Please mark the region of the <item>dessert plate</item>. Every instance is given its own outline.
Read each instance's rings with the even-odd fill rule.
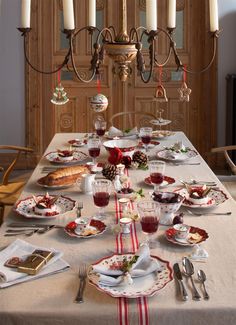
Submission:
[[[182,204],[184,206],[190,208],[210,208],[218,205],[223,203],[224,202],[228,199],[227,195],[221,190],[211,188],[208,194],[206,195],[209,197],[209,201],[207,203],[203,204],[194,204],[190,201],[188,199],[188,192],[186,188],[184,188],[182,189],[174,191],[176,192],[182,196],[186,198],[185,199]]]
[[[88,238],[95,237],[104,233],[107,228],[107,226],[103,221],[95,219],[91,219],[84,229],[84,231],[77,230],[77,228],[78,224],[75,221],[68,223],[64,229],[67,234],[72,237],[81,238]]]
[[[17,202],[15,209],[16,213],[23,216],[27,218],[33,218],[44,219],[55,218],[73,210],[75,206],[76,201],[64,196],[59,196],[56,201],[55,204],[55,208],[56,214],[54,215],[42,215],[37,214],[34,210],[36,205],[36,204],[35,200],[33,196],[30,196]],[[42,199],[45,195],[39,195],[35,196],[38,200]],[[50,195],[50,197],[56,197],[51,195]]]
[[[182,152],[176,153],[171,150],[165,149],[158,152],[157,153],[157,157],[168,161],[180,162],[185,161],[187,160],[195,157],[199,155],[198,154],[196,151],[190,149],[186,152]]]
[[[59,164],[72,164],[76,163],[81,162],[88,158],[88,155],[83,152],[76,150],[73,151],[73,156],[72,160],[68,160],[63,159],[59,156],[58,151],[53,152],[49,152],[49,153],[45,155],[45,157],[49,162]]]
[[[87,142],[87,140],[83,139],[71,139],[73,140],[69,140],[68,143],[74,147],[80,147],[84,146]]]
[[[118,263],[122,263],[125,257],[129,262],[134,256],[134,254],[126,253],[128,254],[115,254],[104,258],[92,264],[89,268],[88,272],[88,276],[90,284],[94,285],[97,289],[108,294],[113,297],[124,297],[129,298],[148,297],[152,296],[162,289],[173,279],[172,275],[172,271],[169,262],[162,259],[156,256],[151,256],[152,259],[156,259],[161,266],[161,270],[142,277],[133,278],[133,283],[130,285],[112,286],[112,287],[99,283],[99,275],[91,270],[93,265],[105,266],[109,265],[111,266]]]
[[[178,245],[185,246],[193,246],[200,243],[204,241],[209,237],[207,232],[203,229],[191,226],[190,225],[189,233],[186,239],[180,239],[176,237],[176,232],[177,232],[173,227],[166,230],[165,234],[168,241]]]
[[[165,187],[167,186],[175,183],[175,179],[171,177],[165,176],[164,175],[164,180],[160,185],[160,187]],[[154,185],[151,182],[151,180],[150,175],[148,178],[147,176],[144,180],[145,184],[152,186]]]
[[[153,131],[152,134],[153,138],[158,139],[158,140],[165,139],[171,136],[175,135],[175,132],[174,132],[167,130],[155,130],[157,131]]]

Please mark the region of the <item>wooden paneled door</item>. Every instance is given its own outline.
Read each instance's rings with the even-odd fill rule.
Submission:
[[[158,106],[153,100],[158,80],[158,71],[156,70],[150,83],[144,84],[137,74],[134,63],[132,67],[133,73],[126,83],[122,83],[112,71],[113,64],[107,57],[101,67],[102,91],[109,99],[109,106],[104,115],[108,119],[115,113],[122,111],[140,110],[155,113],[160,109],[164,110],[163,117],[172,120],[171,129],[184,131],[202,155],[206,158],[209,151],[216,143],[216,62],[209,71],[203,74],[188,77],[188,85],[192,90],[191,101],[187,103],[180,102],[177,90],[180,86],[182,75],[176,69],[173,56],[170,63],[162,72],[162,80],[167,91],[168,103]],[[40,75],[26,65],[26,113],[27,125],[26,134],[27,144],[35,149],[36,155],[34,159],[38,159],[56,132],[84,132],[93,130],[94,114],[89,105],[90,98],[97,93],[95,80],[88,84],[79,82],[73,73],[63,69],[61,76],[63,84],[70,100],[65,106],[54,106],[50,101],[53,89],[57,81],[57,75]],[[27,47],[30,59],[34,65],[42,69],[50,70],[57,67],[62,61],[68,47],[68,43],[65,37],[61,32],[63,28],[62,18],[62,0],[32,0],[32,29]],[[176,43],[183,63],[189,68],[197,70],[206,65],[211,56],[212,44],[208,34],[209,26],[207,0],[177,0],[177,28],[175,34]],[[112,25],[118,27],[120,9],[118,0],[97,0],[97,20],[99,28]],[[89,76],[88,68],[91,58],[90,37],[84,33],[76,40],[75,51],[76,60],[84,77]],[[128,27],[145,25],[145,0],[128,0]],[[87,25],[88,1],[84,0],[75,0],[76,24],[77,29]],[[167,19],[167,0],[158,0],[158,25],[165,28]],[[166,56],[168,48],[166,37],[161,37],[158,41],[158,57],[161,62]],[[145,60],[148,64],[148,47],[144,44]]]

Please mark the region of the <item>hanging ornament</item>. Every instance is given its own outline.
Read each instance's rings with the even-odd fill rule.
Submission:
[[[181,88],[178,89],[179,95],[179,100],[183,102],[189,102],[190,100],[190,95],[192,91],[190,88],[189,89],[186,83],[186,66],[184,66],[183,73],[183,79],[182,83]]]
[[[154,97],[154,100],[158,102],[168,102],[168,99],[166,94],[166,90],[162,84],[162,66],[160,66],[159,69],[159,79],[157,87],[156,93]]]
[[[106,96],[102,94],[101,93],[101,82],[100,75],[101,74],[97,73],[97,89],[98,93],[94,96],[91,98],[90,103],[92,109],[97,113],[102,112],[106,110],[108,106],[108,100]]]
[[[51,100],[52,103],[56,105],[61,105],[66,104],[69,100],[67,96],[67,94],[64,89],[64,88],[61,83],[61,78],[60,69],[58,72],[58,84],[55,89],[53,93],[53,98]]]

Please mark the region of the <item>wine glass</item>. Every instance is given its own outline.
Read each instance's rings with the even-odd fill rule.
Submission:
[[[165,166],[166,166],[165,162],[160,160],[153,160],[148,163],[148,167],[149,169],[151,182],[154,186],[154,192],[158,192],[159,190],[159,188],[164,179]]]
[[[89,138],[87,145],[88,147],[88,151],[91,158],[92,156],[93,162],[93,164],[96,165],[96,159],[100,154],[101,142],[99,138]]]
[[[141,226],[143,232],[146,236],[146,241],[150,248],[152,248],[156,247],[157,243],[155,239],[153,239],[153,234],[158,231],[160,212],[160,207],[158,203],[158,202],[153,201],[149,200],[145,200],[140,202],[137,204],[138,215],[139,213]]]
[[[151,141],[152,133],[153,129],[150,127],[143,127],[139,129],[141,130],[140,131],[139,133],[141,140],[144,145],[146,153],[148,150],[148,145]]]
[[[103,120],[96,120],[94,123],[96,132],[99,137],[105,136],[104,135],[106,130],[107,122]]]
[[[110,180],[102,179],[98,180],[95,180],[92,184],[93,195],[94,203],[99,209],[98,213],[96,214],[96,218],[97,218],[101,220],[105,217],[104,209],[109,203],[110,196],[111,192],[112,184]]]

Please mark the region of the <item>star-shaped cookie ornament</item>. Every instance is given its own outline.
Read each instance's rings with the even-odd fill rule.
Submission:
[[[183,82],[181,88],[178,89],[179,95],[179,100],[183,102],[189,102],[190,100],[190,95],[192,91],[187,85],[186,82]]]

